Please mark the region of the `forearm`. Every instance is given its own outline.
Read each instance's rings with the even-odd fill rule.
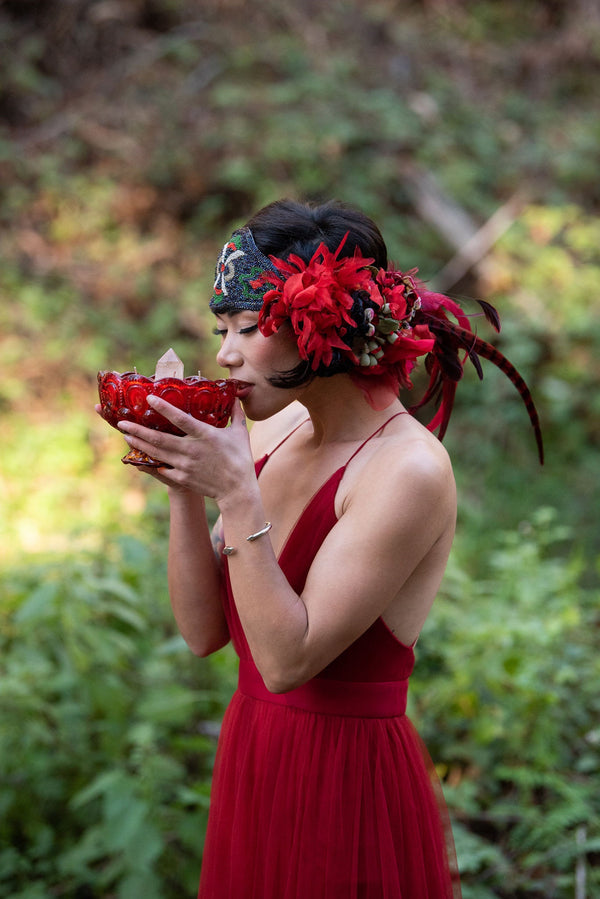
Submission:
[[[207,523],[203,496],[213,497],[221,512],[225,542],[236,547],[238,552],[229,557],[232,586],[240,619],[254,658],[263,676],[279,683],[287,670],[297,670],[297,660],[302,658],[302,642],[307,630],[306,610],[300,597],[291,589],[276,560],[268,535],[251,544],[245,538],[264,526],[265,518],[240,402],[233,409],[231,426],[221,430],[196,421],[155,396],[150,404],[187,434],[184,438],[152,431],[128,422],[122,422],[120,426],[130,446],[163,459],[172,468],[160,470],[160,480],[170,488],[171,528],[169,551],[169,588],[174,615],[184,639],[197,655],[206,655],[225,643],[229,636],[220,600],[220,566],[213,552]]]
[[[220,569],[211,542],[203,496],[195,493],[181,493],[173,492],[170,497],[170,531],[168,565],[168,583],[172,608],[179,630],[194,653],[204,657],[224,645],[228,639],[228,631],[220,599]]]
[[[265,514],[257,485],[249,485],[220,505],[225,543],[235,549],[228,559],[231,583],[238,613],[254,660],[268,687],[275,692],[283,691],[302,677],[301,671],[305,662],[305,640],[307,633],[307,612],[301,597],[293,590],[279,566],[268,533],[251,542],[246,541],[247,536],[261,530],[265,524]]]

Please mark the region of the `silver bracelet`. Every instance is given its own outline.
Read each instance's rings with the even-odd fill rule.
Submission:
[[[272,522],[266,522],[264,527],[258,531],[246,537],[246,541],[251,542],[256,540],[270,531],[272,527]],[[236,552],[235,547],[231,546],[224,546],[222,551],[224,555],[229,556]]]

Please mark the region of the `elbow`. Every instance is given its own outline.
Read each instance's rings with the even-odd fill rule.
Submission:
[[[219,646],[210,644],[193,642],[188,640],[186,642],[188,647],[195,656],[199,658],[206,658],[219,649]]]
[[[199,658],[206,658],[224,646],[228,641],[224,639],[223,641],[210,644],[203,643],[201,644],[186,641],[189,648],[194,655]]]
[[[226,645],[229,641],[229,633],[222,633],[218,635],[205,636],[199,637],[195,635],[191,637],[183,635],[188,647],[194,655],[200,658],[206,658]]]
[[[261,676],[266,689],[273,694],[281,694],[288,693],[304,685],[321,670],[324,666],[307,643],[308,625],[300,637],[293,642],[287,641],[281,646],[263,643],[259,646],[251,646],[251,650],[255,664]]]
[[[263,677],[266,689],[273,694],[283,694],[289,692],[296,686],[292,685],[287,679],[276,679],[270,678],[266,679]]]
[[[259,670],[266,688],[270,693],[277,694],[287,693],[303,685],[310,679],[310,675],[299,669],[295,669],[288,665],[284,667],[268,666],[260,667]]]

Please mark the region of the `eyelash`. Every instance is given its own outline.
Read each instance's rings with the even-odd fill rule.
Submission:
[[[258,324],[255,324],[241,329],[236,333],[243,335],[250,334],[258,329]],[[224,337],[227,333],[227,329],[221,329],[215,328],[212,333],[217,336]]]

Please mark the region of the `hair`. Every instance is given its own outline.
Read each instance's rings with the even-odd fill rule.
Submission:
[[[378,268],[387,268],[388,259],[385,241],[375,222],[359,210],[335,200],[317,205],[302,203],[289,199],[283,199],[272,203],[257,212],[247,223],[257,246],[266,255],[285,259],[294,254],[308,263],[322,242],[332,252],[336,251],[347,234],[347,238],[339,254],[339,258],[352,257],[357,247],[363,256],[374,259],[374,265]],[[302,361],[293,369],[287,372],[281,372],[269,379],[277,387],[295,388],[309,382],[314,376],[327,377],[352,370],[353,364],[334,349],[334,358],[329,366],[319,366],[316,371],[312,371],[310,360]],[[364,299],[357,293],[352,313],[356,321],[363,320]],[[350,347],[359,333],[358,329],[349,328],[344,338]]]

